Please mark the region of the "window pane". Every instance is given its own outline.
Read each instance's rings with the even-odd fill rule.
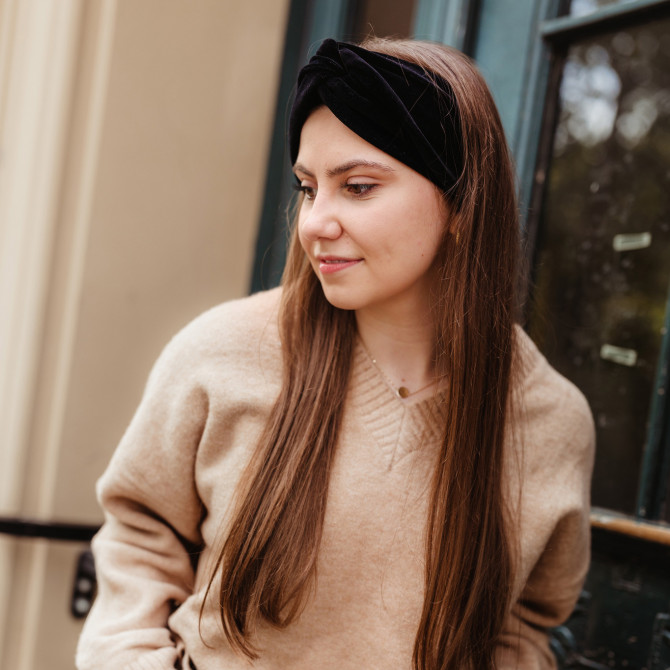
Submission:
[[[367,36],[372,35],[380,37],[408,37],[412,34],[413,21],[417,0],[402,0],[390,3],[386,0],[354,0],[352,3],[350,24],[351,28],[348,32],[348,38],[356,41],[360,41]]]
[[[634,513],[640,467],[661,340],[670,272],[670,20],[665,20],[577,42],[569,50],[560,92],[559,113],[539,235],[534,304],[530,318],[531,333],[553,364],[583,390],[590,402],[596,423],[598,441],[593,493],[593,504],[629,513]]]

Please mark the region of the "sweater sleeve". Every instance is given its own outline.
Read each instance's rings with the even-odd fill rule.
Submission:
[[[548,366],[542,363],[543,378],[555,379],[548,384],[538,385],[529,395],[527,411],[528,427],[524,437],[523,476],[520,480],[522,505],[521,523],[526,529],[521,535],[521,551],[525,582],[516,588],[520,595],[510,610],[499,646],[496,665],[499,670],[549,670],[557,666],[549,645],[548,630],[563,623],[573,610],[587,573],[590,560],[590,485],[594,458],[595,434],[591,412],[583,395],[571,384],[553,371],[546,373]],[[540,552],[531,552],[528,548],[536,543]]]
[[[98,580],[98,595],[86,622],[78,645],[76,664],[79,670],[125,669],[130,670],[165,670],[174,667],[177,651],[167,625],[168,616],[192,593],[197,552],[202,542],[199,531],[203,508],[195,485],[195,463],[198,446],[207,418],[207,393],[198,380],[198,352],[187,329],[175,338],[164,351],[154,367],[138,410],[97,487],[98,497],[106,515],[104,525],[92,542]]]
[[[549,646],[548,629],[560,624],[570,615],[578,597],[588,567],[589,557],[589,536],[588,519],[575,513],[561,520],[554,532],[542,556],[536,565],[520,597],[511,609],[501,641],[498,669],[539,670],[548,670],[556,667],[556,662]]]

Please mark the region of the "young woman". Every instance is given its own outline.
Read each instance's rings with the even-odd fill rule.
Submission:
[[[589,559],[589,484],[593,453],[593,426],[581,393],[553,370],[514,321],[519,242],[513,173],[499,117],[485,83],[467,58],[452,49],[430,43],[372,40],[361,47],[327,40],[301,73],[290,121],[289,144],[299,193],[296,221],[282,287],[212,309],[187,327],[166,348],[152,372],[141,405],[98,488],[107,521],[94,542],[100,590],[79,644],[79,669],[165,670],[169,668],[297,670],[553,668],[546,630],[567,618],[579,593]]]

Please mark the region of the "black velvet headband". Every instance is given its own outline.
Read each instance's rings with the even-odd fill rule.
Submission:
[[[312,111],[322,105],[327,106],[338,119],[363,139],[420,173],[445,191],[449,191],[460,175],[462,168],[462,143],[458,110],[450,84],[437,75],[429,76],[419,65],[353,45],[326,39],[299,75],[296,95],[289,120],[289,143],[291,162],[295,163],[298,153],[302,126]]]

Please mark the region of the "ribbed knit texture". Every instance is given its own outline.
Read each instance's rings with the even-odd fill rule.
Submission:
[[[351,380],[331,478],[315,588],[300,618],[283,631],[261,623],[254,639],[262,654],[253,666],[233,653],[222,636],[215,598],[208,600],[199,630],[199,612],[212,561],[231,516],[238,480],[255,446],[281,383],[281,355],[276,321],[279,289],[213,308],[190,324],[167,346],[152,372],[141,404],[98,487],[107,522],[93,543],[100,590],[80,641],[76,666],[82,670],[170,670],[179,655],[192,659],[199,670],[237,670],[252,667],[264,670],[408,670],[423,599],[424,534],[431,474],[442,433],[443,397],[399,400],[359,343],[355,348]],[[518,528],[512,544],[518,548],[515,578],[515,602],[499,647],[498,667],[531,670],[555,667],[542,628],[555,625],[568,615],[578,595],[588,564],[588,496],[593,454],[593,428],[590,413],[581,394],[549,366],[527,337],[519,330],[518,382],[523,405],[506,445],[505,485]]]

